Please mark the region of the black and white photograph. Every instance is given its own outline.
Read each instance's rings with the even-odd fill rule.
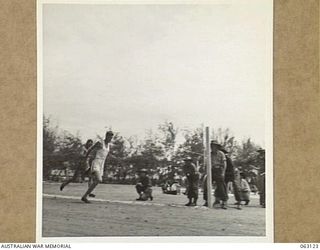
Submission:
[[[178,241],[200,241],[204,240],[226,242],[273,242],[273,232],[272,58],[273,2],[268,0],[149,1],[54,1],[39,0],[37,4],[38,48],[38,116],[37,237],[38,241],[67,240],[75,242],[100,242],[116,239],[161,241],[169,238]]]

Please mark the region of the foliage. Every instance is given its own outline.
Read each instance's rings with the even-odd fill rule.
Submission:
[[[204,152],[203,137],[203,127],[192,129],[182,131],[183,141],[178,144],[177,140],[177,136],[180,132],[179,128],[175,127],[172,122],[166,121],[160,124],[155,132],[149,130],[143,140],[139,141],[137,137],[133,137],[125,138],[116,132],[113,138],[111,151],[106,162],[106,170],[119,173],[125,178],[128,173],[135,173],[138,169],[145,168],[154,171],[164,168],[174,168],[182,164],[184,158],[191,157],[201,165],[203,166],[203,156]],[[66,131],[62,131],[56,126],[52,126],[49,118],[44,116],[43,123],[43,177],[47,177],[51,169],[57,169],[68,168],[73,169],[77,167],[79,163],[79,159],[82,143],[79,135],[74,135]],[[257,166],[257,152],[258,146],[252,142],[250,138],[239,143],[232,134],[230,130],[220,128],[212,131],[211,138],[217,140],[230,154],[236,166],[241,166],[246,172]]]
[[[51,169],[62,169],[67,167],[71,169],[75,169],[79,163],[79,157],[82,144],[80,139],[78,135],[73,135],[66,131],[59,131],[58,126],[52,127],[50,123],[50,118],[44,117],[43,120],[43,177],[46,178],[49,174]]]
[[[160,138],[160,142],[162,145],[165,157],[168,160],[166,161],[170,161],[173,158],[175,153],[176,139],[179,129],[175,128],[172,122],[165,121],[164,123],[159,125],[159,127],[158,127],[161,134]]]
[[[234,152],[234,162],[236,166],[241,167],[245,171],[249,171],[253,169],[258,167],[256,163],[257,157],[258,155],[257,150],[260,148],[252,142],[250,138],[242,142],[241,145],[235,147]]]
[[[198,160],[203,161],[202,157],[204,154],[203,133],[203,129],[200,127],[192,131],[193,130],[185,130],[184,133],[184,142],[180,145],[179,146],[177,152],[175,156],[175,160],[180,162],[187,157],[190,157],[194,159],[194,160]]]

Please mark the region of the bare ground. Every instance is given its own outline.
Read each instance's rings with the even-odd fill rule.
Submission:
[[[100,184],[95,191],[96,197],[91,204],[86,204],[80,201],[80,197],[86,190],[87,184],[69,184],[62,193],[59,189],[60,183],[43,183],[43,237],[58,237],[129,236],[265,236],[265,210],[258,205],[258,196],[253,195],[249,206],[243,206],[242,210],[235,209],[233,196],[230,196],[228,210],[216,209],[210,209],[201,206],[195,207],[184,207],[188,199],[183,195],[167,195],[162,193],[160,188],[154,188],[154,201],[142,202],[135,201],[136,196],[134,186],[127,185]],[[204,203],[200,196],[199,205]]]

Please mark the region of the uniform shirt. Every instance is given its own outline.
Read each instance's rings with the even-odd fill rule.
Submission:
[[[226,158],[225,154],[221,151],[218,150],[216,154],[213,154],[212,152],[211,156],[212,168],[225,168],[226,164]]]
[[[195,164],[191,163],[190,165],[184,165],[184,171],[189,182],[194,182],[198,180],[199,178],[199,173],[197,171]]]
[[[212,171],[215,173],[225,174],[226,166],[226,158],[225,154],[221,151],[218,150],[216,154],[211,153],[211,157]]]
[[[241,179],[240,181],[241,191],[244,192],[250,192],[250,190],[251,192],[250,187],[248,183],[245,179]]]
[[[196,172],[196,166],[192,163],[189,165],[184,165],[184,172],[188,178],[188,176],[193,176]]]
[[[139,177],[138,182],[139,183],[141,183],[143,187],[150,187],[151,185],[150,178],[147,176],[143,176],[145,177]]]
[[[233,181],[234,179],[234,168],[233,163],[230,157],[226,155],[225,154],[226,158],[226,164],[227,168],[226,166],[225,178],[226,182]]]

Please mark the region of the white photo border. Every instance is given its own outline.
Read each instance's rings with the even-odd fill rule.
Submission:
[[[42,233],[43,183],[42,177],[43,139],[43,66],[43,44],[42,21],[43,19],[42,12],[44,4],[88,4],[93,5],[104,4],[152,4],[156,5],[169,4],[238,4],[250,4],[256,0],[193,0],[163,0],[159,1],[153,0],[84,0],[37,0],[37,176],[36,221],[36,242],[43,243],[60,243],[64,242],[69,243],[93,243],[112,243],[116,242],[120,243],[183,243],[187,242],[198,243],[269,243],[274,242],[274,194],[273,149],[273,1],[271,0],[268,12],[270,12],[269,28],[266,32],[269,39],[266,43],[270,52],[269,59],[266,70],[268,73],[268,83],[266,94],[267,101],[265,122],[266,128],[265,132],[266,154],[266,188],[269,192],[266,192],[266,236],[198,236],[174,236],[170,237],[156,236],[113,237],[109,236],[103,237],[43,237]]]

